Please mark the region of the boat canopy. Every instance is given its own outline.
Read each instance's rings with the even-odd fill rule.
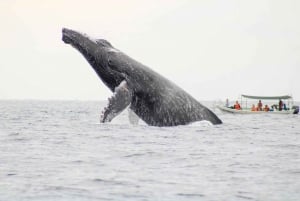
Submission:
[[[251,99],[263,99],[272,100],[287,99],[292,99],[292,96],[288,95],[278,96],[258,96],[244,95],[240,95],[243,97]]]

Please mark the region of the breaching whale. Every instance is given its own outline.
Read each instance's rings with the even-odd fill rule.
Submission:
[[[188,124],[192,122],[204,120],[210,121],[213,124],[221,124],[222,122],[213,112],[203,105],[182,89],[172,82],[148,67],[131,58],[119,50],[115,48],[107,41],[103,39],[93,39],[87,35],[70,29],[62,28],[62,40],[67,44],[69,44],[79,51],[86,59],[106,86],[113,92],[113,96],[109,98],[108,105],[103,111],[100,120],[101,123],[109,122],[122,111],[129,106],[135,114],[149,125],[154,126],[172,126]]]

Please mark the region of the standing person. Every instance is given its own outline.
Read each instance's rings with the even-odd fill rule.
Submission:
[[[283,105],[283,103],[281,99],[279,101],[279,111],[282,111]]]
[[[262,111],[262,107],[263,105],[261,101],[260,99],[257,106],[259,111]]]
[[[226,107],[229,107],[229,99],[227,97],[226,102]]]

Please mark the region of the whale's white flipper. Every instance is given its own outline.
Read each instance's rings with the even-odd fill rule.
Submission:
[[[102,123],[106,122],[110,122],[113,118],[119,114],[130,104],[131,100],[131,93],[129,89],[128,88],[126,81],[122,81],[119,86],[115,88],[115,93],[114,91],[113,96],[108,99],[108,106],[104,108],[104,109],[100,118],[100,122]]]

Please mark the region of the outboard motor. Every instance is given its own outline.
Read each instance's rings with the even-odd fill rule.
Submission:
[[[292,109],[294,110],[293,114],[298,114],[299,112],[299,106],[293,106]]]

